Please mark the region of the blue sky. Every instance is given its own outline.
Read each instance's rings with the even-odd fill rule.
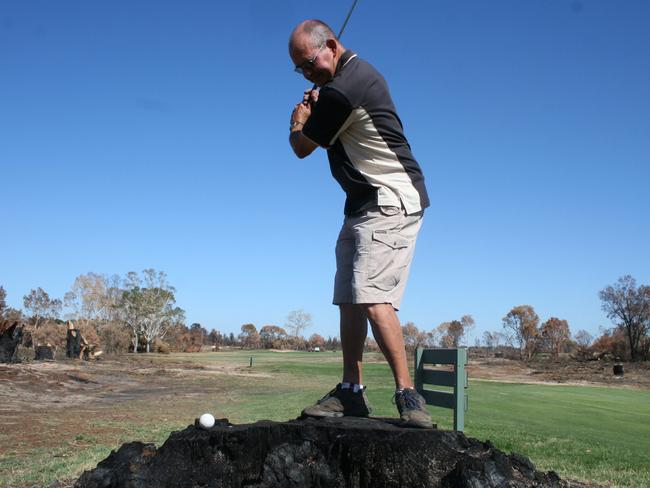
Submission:
[[[287,142],[289,114],[308,84],[294,73],[286,51],[289,31],[303,18],[321,18],[338,30],[352,2],[247,1],[229,2],[116,1],[112,2],[3,0],[0,12],[0,157],[3,221],[0,243],[0,281],[12,306],[21,307],[23,295],[39,286],[61,299],[78,275],[90,272],[121,275],[151,267],[166,272],[189,321],[227,332],[238,331],[242,323],[283,325],[289,311],[302,308],[313,315],[314,325],[307,333],[338,335],[338,311],[331,303],[334,262],[333,247],[342,219],[344,195],[330,175],[324,151],[297,161]],[[650,1],[493,0],[378,1],[360,0],[342,41],[386,76],[412,148],[424,171],[432,203],[426,215],[400,317],[426,330],[469,313],[477,320],[473,336],[501,328],[501,319],[514,305],[532,304],[543,321],[554,315],[569,321],[572,332],[612,326],[601,310],[597,292],[626,273],[649,285],[650,204],[647,196],[650,177]]]

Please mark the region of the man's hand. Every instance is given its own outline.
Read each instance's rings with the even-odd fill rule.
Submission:
[[[318,101],[319,94],[319,90],[309,89],[304,91],[303,98],[303,103],[307,103],[310,105],[312,105]]]
[[[319,94],[317,90],[313,90],[309,89],[304,92],[303,97],[303,101],[296,105],[291,115],[290,124],[290,143],[295,154],[301,159],[312,153],[318,146],[317,144],[302,134],[302,128],[307,122],[311,115],[313,104],[317,102]]]
[[[303,95],[303,101],[295,106],[291,116],[291,131],[298,125],[298,130],[302,130],[302,127],[307,121],[311,115],[312,106],[317,102],[319,93],[318,90],[307,89]]]
[[[296,104],[293,111],[291,115],[291,122],[290,129],[293,133],[294,130],[302,130],[302,127],[307,121],[311,115],[311,106],[306,102],[301,102]]]

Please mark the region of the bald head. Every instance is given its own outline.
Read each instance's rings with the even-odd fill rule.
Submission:
[[[333,39],[340,45],[332,29],[325,23],[316,19],[302,21],[292,32],[289,41],[289,51],[291,55],[296,48],[303,49],[315,49],[326,43],[329,39]]]
[[[345,49],[337,39],[330,27],[322,21],[312,19],[301,22],[292,32],[289,41],[289,54],[298,72],[302,73],[305,78],[321,87],[333,78],[336,72],[337,64]]]

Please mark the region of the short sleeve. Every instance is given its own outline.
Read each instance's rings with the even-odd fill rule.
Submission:
[[[303,128],[302,133],[307,137],[322,147],[328,148],[333,145],[337,136],[352,112],[353,108],[347,98],[337,90],[325,87],[320,91],[318,100],[314,106],[311,116]]]

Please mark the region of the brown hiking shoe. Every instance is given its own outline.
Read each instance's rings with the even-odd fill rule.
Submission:
[[[399,412],[402,423],[401,425],[406,427],[433,428],[431,417],[426,408],[426,404],[425,399],[414,389],[410,388],[406,388],[401,391],[395,393],[394,400]]]
[[[364,392],[365,388],[355,393],[352,388],[342,390],[340,382],[336,387],[319,400],[315,405],[305,408],[302,412],[302,416],[315,417],[340,417],[344,416],[367,417],[372,410],[368,402]]]

